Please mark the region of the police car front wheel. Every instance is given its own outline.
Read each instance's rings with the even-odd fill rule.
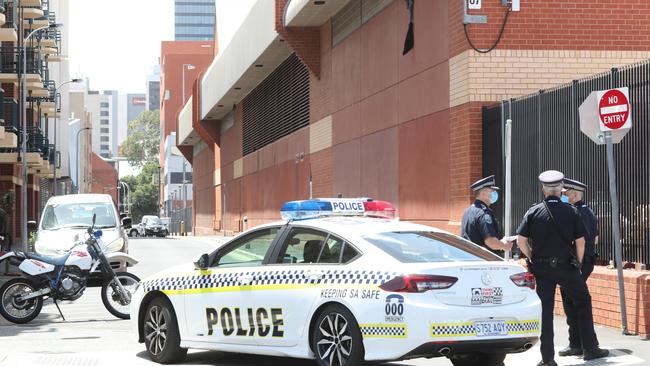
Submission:
[[[156,362],[165,364],[178,362],[185,357],[188,350],[180,347],[180,336],[178,328],[178,323],[172,306],[168,300],[161,297],[152,300],[150,304],[148,305],[144,319],[144,326],[143,326],[147,351],[151,359]]]
[[[454,366],[471,366],[475,365],[490,366],[501,366],[507,354],[483,354],[477,353],[475,354],[461,354],[455,355],[451,357],[451,361]]]
[[[350,311],[341,305],[329,305],[319,315],[312,331],[312,348],[319,366],[353,366],[360,365],[364,357],[364,351],[360,329],[354,317]]]

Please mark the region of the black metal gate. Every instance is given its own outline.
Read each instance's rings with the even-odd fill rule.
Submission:
[[[504,154],[494,154],[502,145],[505,120],[512,119],[512,233],[528,208],[542,197],[537,177],[540,172],[549,169],[561,170],[568,177],[580,180],[589,186],[586,199],[599,219],[600,239],[597,249],[601,255],[600,260],[607,261],[613,259],[611,212],[605,150],[605,145],[597,145],[580,131],[578,110],[579,106],[592,91],[628,86],[632,110],[633,128],[622,141],[614,146],[617,179],[621,218],[621,235],[623,247],[623,260],[650,264],[650,117],[648,109],[650,101],[650,60],[579,80],[548,90],[541,90],[535,94],[503,102],[500,106],[484,110],[484,129],[494,129],[494,115],[502,115],[499,132],[502,141],[484,140],[484,174],[499,174],[499,182],[504,182],[503,170],[494,170],[495,163],[504,166]]]

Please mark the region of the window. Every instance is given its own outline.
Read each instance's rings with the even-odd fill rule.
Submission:
[[[109,128],[101,128],[100,131],[100,133],[109,133]]]
[[[284,243],[276,262],[279,263],[307,263],[330,264],[347,263],[356,258],[360,254],[357,250],[343,240],[333,235],[311,229],[303,228],[294,228],[288,236]]]
[[[362,238],[374,245],[402,263],[421,263],[444,262],[471,261],[499,261],[503,259],[464,239],[449,234],[433,232],[387,232],[367,235]]]
[[[63,228],[85,228],[91,226],[93,214],[96,214],[96,228],[107,228],[116,226],[116,220],[112,204],[102,203],[76,203],[72,204],[53,204],[46,206],[41,225],[42,230],[55,230]]]
[[[102,150],[109,150],[109,145],[101,145],[100,148]]]
[[[104,117],[108,117],[109,115],[109,111],[100,111],[100,116]]]
[[[216,265],[220,267],[255,266],[261,265],[275,238],[280,229],[276,227],[275,228],[263,229],[250,234],[242,238],[229,247],[223,252],[218,254],[216,261]]]
[[[109,120],[105,119],[102,119],[101,121],[101,125],[109,125]]]
[[[101,136],[100,139],[101,142],[109,142],[109,137],[107,136]]]
[[[109,103],[107,102],[101,102],[100,105],[101,108],[109,108]]]

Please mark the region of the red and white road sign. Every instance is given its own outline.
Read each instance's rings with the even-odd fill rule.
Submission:
[[[600,91],[598,97],[599,102],[598,109],[598,114],[601,122],[600,127],[600,131],[608,131],[631,128],[630,106],[627,87],[623,88]]]

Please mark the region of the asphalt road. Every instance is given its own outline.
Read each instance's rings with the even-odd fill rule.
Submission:
[[[75,302],[61,304],[61,309],[67,320],[63,322],[54,306],[49,301],[39,317],[28,325],[14,325],[0,318],[0,366],[51,365],[93,365],[151,365],[144,350],[144,346],[136,342],[131,334],[129,322],[115,318],[103,308],[98,289],[88,289],[82,298]],[[169,239],[134,239],[130,241],[130,252],[141,261],[131,271],[142,278],[178,263],[191,262],[199,255],[215,249],[217,243],[204,239]],[[559,365],[606,365],[610,366],[625,365],[650,365],[650,352],[646,342],[637,337],[622,337],[616,330],[598,327],[597,331],[602,345],[612,350],[614,356],[586,363],[577,357],[557,358]],[[316,365],[313,361],[199,351],[191,351],[183,364],[231,366],[262,365],[310,366]],[[535,365],[540,359],[538,346],[522,354],[508,356],[505,366]],[[446,358],[420,359],[393,363],[389,365],[435,366],[452,365]],[[562,317],[555,321],[558,349],[564,344],[566,329]]]

